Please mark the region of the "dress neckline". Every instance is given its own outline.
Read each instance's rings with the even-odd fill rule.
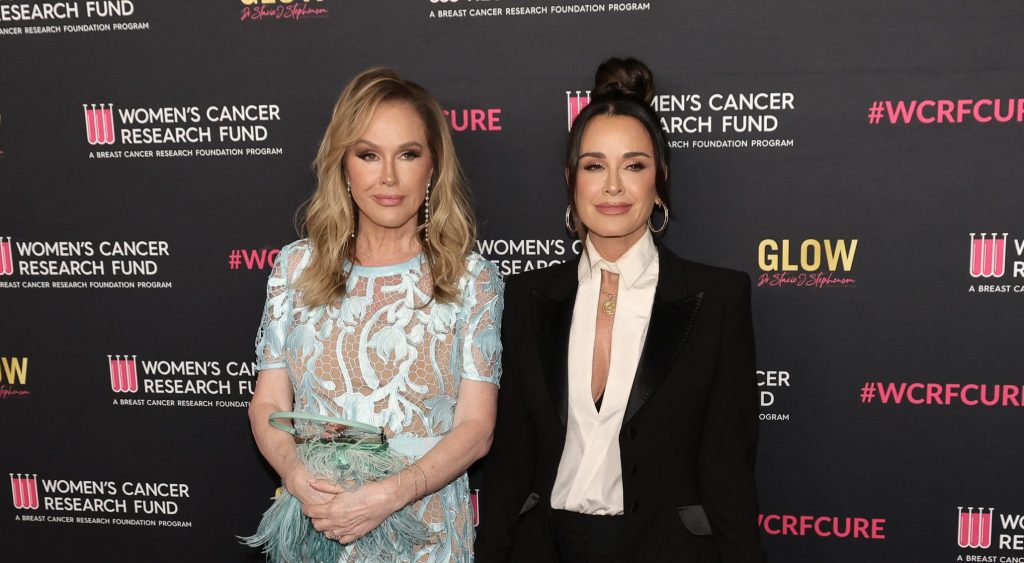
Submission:
[[[346,260],[346,266],[351,265],[351,274],[369,277],[391,275],[397,274],[415,267],[425,260],[425,253],[421,252],[404,262],[393,264],[378,266],[365,266],[351,263]]]

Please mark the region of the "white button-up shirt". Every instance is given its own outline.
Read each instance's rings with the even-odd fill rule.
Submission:
[[[646,337],[659,273],[659,262],[657,250],[649,231],[614,263],[604,260],[588,239],[578,267],[579,283],[570,332],[568,355],[568,416],[566,441],[551,496],[551,508],[598,515],[617,515],[623,513],[622,474],[618,438],[626,406]],[[602,269],[619,274],[615,317],[612,328],[609,374],[600,411],[596,409],[592,396],[591,385],[598,305],[604,301],[600,291]]]

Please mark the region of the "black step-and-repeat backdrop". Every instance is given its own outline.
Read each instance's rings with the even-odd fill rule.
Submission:
[[[0,0],[0,469],[9,474],[10,492],[0,497],[0,531],[4,561],[259,561],[262,556],[237,544],[236,535],[252,533],[277,483],[252,443],[245,411],[255,380],[252,348],[269,270],[278,248],[296,238],[292,216],[315,186],[309,166],[337,94],[354,74],[370,66],[387,65],[432,89],[447,110],[481,221],[479,249],[507,275],[571,259],[578,249],[563,228],[562,154],[568,125],[587,99],[594,68],[609,55],[640,57],[656,71],[658,109],[672,147],[675,216],[665,242],[684,257],[750,271],[754,280],[762,438],[758,463],[763,540],[775,562],[1024,562],[1024,488],[1021,484],[1024,377],[1019,361],[1024,319],[1024,6],[1018,2],[762,3],[674,1],[587,3],[571,0],[157,0],[71,1]],[[474,476],[481,504],[487,502],[485,478]]]

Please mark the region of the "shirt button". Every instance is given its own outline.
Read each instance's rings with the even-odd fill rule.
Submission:
[[[632,504],[630,509],[631,513],[637,513],[639,509],[639,502],[635,500]]]

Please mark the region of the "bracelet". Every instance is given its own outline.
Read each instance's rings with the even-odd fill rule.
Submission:
[[[426,496],[427,490],[427,480],[425,472],[417,463],[412,463],[408,468],[415,468],[419,473],[422,480],[422,492],[420,492],[419,487],[414,479],[414,486],[415,498],[419,499]]]

